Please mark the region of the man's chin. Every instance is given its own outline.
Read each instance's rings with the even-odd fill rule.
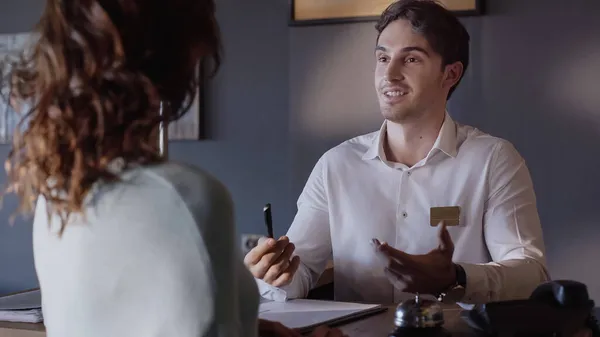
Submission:
[[[397,123],[400,123],[410,119],[412,117],[412,113],[409,111],[384,111],[386,110],[382,111],[382,115],[386,120]]]

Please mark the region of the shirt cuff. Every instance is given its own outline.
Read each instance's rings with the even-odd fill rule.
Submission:
[[[463,297],[459,302],[464,305],[486,303],[491,299],[486,282],[487,278],[484,268],[476,264],[458,263],[464,269],[467,281],[466,284],[465,293]]]
[[[258,278],[254,278],[258,287],[260,296],[265,299],[274,301],[279,302],[284,302],[288,300],[287,294],[284,290],[271,285]]]

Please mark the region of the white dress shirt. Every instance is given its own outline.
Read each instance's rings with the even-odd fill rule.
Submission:
[[[111,184],[97,184],[86,203],[86,218],[76,215],[71,218],[62,236],[58,238],[59,221],[56,216],[48,219],[46,212],[47,201],[41,197],[37,203],[33,234],[35,265],[41,288],[43,312],[48,337],[222,337],[257,336],[259,295],[251,274],[244,266],[235,238],[233,204],[227,189],[214,178],[196,168],[173,163],[167,163],[148,167],[141,167],[124,172],[120,175],[121,181]]]
[[[379,131],[351,139],[329,150],[317,162],[298,200],[298,211],[287,234],[296,247],[295,254],[300,256],[302,262],[290,285],[277,289],[257,280],[262,297],[291,298],[305,297],[321,275],[329,259],[334,259],[335,300],[387,303],[396,303],[410,296],[395,289],[388,280],[370,242],[373,237],[409,254],[424,254],[438,246],[437,227],[430,226],[430,207],[460,206],[460,226],[447,227],[456,248],[452,260],[464,267],[467,277],[466,295],[460,303],[471,304],[528,297],[537,285],[549,279],[546,267],[545,250],[532,182],[524,160],[508,141],[491,136],[475,128],[455,123],[447,113],[435,143],[427,156],[412,167],[387,161],[382,146],[386,122]]]

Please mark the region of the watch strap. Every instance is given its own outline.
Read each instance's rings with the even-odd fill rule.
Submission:
[[[456,285],[459,285],[466,289],[467,283],[467,277],[466,273],[464,269],[460,264],[454,263],[455,270],[456,274]]]
[[[458,290],[458,292],[464,294],[466,286],[467,280],[466,273],[463,267],[459,264],[453,263],[454,268],[456,274],[455,283],[446,290],[436,294],[438,301],[442,302],[446,302],[445,300],[448,295],[454,293]]]

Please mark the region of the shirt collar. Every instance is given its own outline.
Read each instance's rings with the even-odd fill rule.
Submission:
[[[432,149],[438,149],[447,155],[454,158],[457,154],[457,126],[456,124],[447,112],[446,112],[444,121],[437,138],[433,145]],[[373,139],[371,144],[365,153],[362,157],[365,160],[371,160],[379,157],[382,160],[386,160],[383,148],[383,141],[386,130],[387,121],[384,121],[379,131]]]
[[[367,160],[371,160],[380,157],[381,160],[385,160],[385,154],[383,150],[383,135],[385,135],[387,127],[386,126],[386,121],[384,121],[379,131],[373,139],[371,144],[365,153],[362,157],[362,159]]]
[[[432,148],[440,150],[449,156],[454,158],[457,154],[457,150],[458,146],[457,141],[457,126],[456,124],[447,112],[446,112],[444,121],[441,128],[437,138]]]

